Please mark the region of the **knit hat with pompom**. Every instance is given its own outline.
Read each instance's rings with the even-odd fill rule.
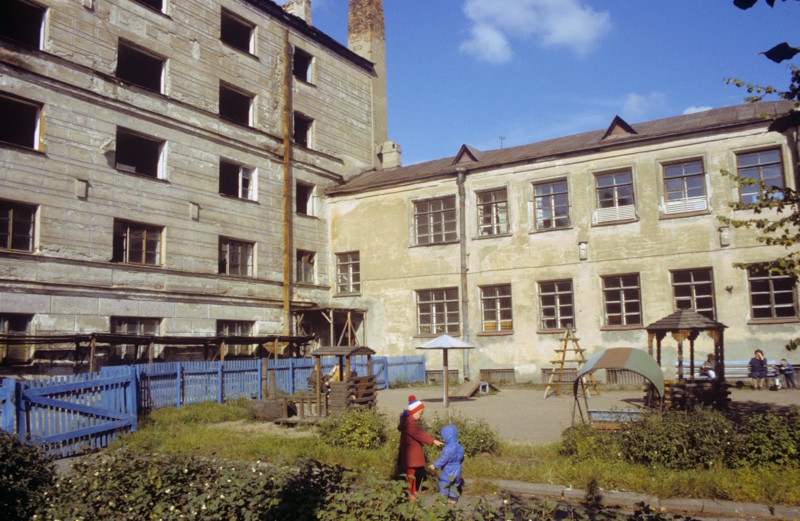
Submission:
[[[414,395],[409,395],[409,403],[407,409],[408,413],[412,415],[418,411],[424,409],[424,405],[421,401],[417,400]]]

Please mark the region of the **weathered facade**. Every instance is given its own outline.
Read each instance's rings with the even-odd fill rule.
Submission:
[[[789,110],[787,104],[766,104],[731,107],[634,125],[615,118],[608,130],[576,135],[520,147],[483,152],[464,146],[455,157],[394,169],[365,173],[329,191],[332,252],[358,252],[360,281],[358,293],[344,291],[333,299],[370,309],[367,335],[376,351],[389,354],[411,353],[426,338],[443,332],[465,337],[480,347],[469,355],[467,370],[475,377],[479,368],[515,368],[519,379],[529,379],[552,363],[566,327],[573,326],[589,356],[599,348],[621,346],[648,347],[645,326],[681,308],[691,307],[728,325],[725,342],[728,359],[747,359],[758,346],[771,358],[784,356],[783,346],[798,330],[797,288],[793,280],[753,274],[733,267],[733,262],[758,263],[785,253],[759,244],[755,232],[725,226],[717,216],[748,218],[753,211],[733,211],[729,203],[752,198],[752,187],[741,192],[735,180],[720,172],[759,177],[769,185],[796,186],[796,134],[767,132],[768,121],[760,115]],[[698,353],[712,352],[713,341],[701,338],[697,344]],[[665,352],[665,367],[676,360],[675,349]]]

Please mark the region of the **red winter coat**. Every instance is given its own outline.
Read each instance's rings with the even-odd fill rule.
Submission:
[[[401,434],[400,443],[399,466],[402,470],[409,468],[425,466],[425,459],[422,445],[434,445],[434,439],[423,431],[419,426],[416,420],[404,410],[400,418],[398,429]]]

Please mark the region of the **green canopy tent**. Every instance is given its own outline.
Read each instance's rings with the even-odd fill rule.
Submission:
[[[589,416],[589,408],[583,381],[583,377],[599,369],[621,369],[631,371],[640,375],[652,383],[659,396],[659,409],[663,403],[664,385],[664,378],[661,368],[647,352],[634,348],[621,347],[607,349],[591,357],[581,368],[573,384],[574,401],[573,406],[573,422],[574,424],[576,407],[581,416],[581,420],[585,421],[578,394],[580,385],[587,414]]]

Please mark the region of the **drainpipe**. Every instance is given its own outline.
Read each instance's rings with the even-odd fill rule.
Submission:
[[[289,39],[289,32],[287,28],[284,37],[284,75],[282,89],[284,109],[283,116],[283,189],[284,228],[283,232],[284,238],[283,265],[284,270],[283,279],[283,335],[291,335],[291,314],[290,305],[291,283],[291,212],[292,204],[291,189],[291,162],[292,144],[290,139],[292,98],[291,86],[292,54]]]
[[[467,284],[467,269],[466,222],[466,201],[464,181],[465,181],[466,169],[462,167],[457,167],[458,205],[459,203],[460,253],[461,302],[462,318],[462,340],[469,343],[469,322]],[[465,378],[470,377],[469,358],[469,349],[462,350],[463,356],[463,373]]]

